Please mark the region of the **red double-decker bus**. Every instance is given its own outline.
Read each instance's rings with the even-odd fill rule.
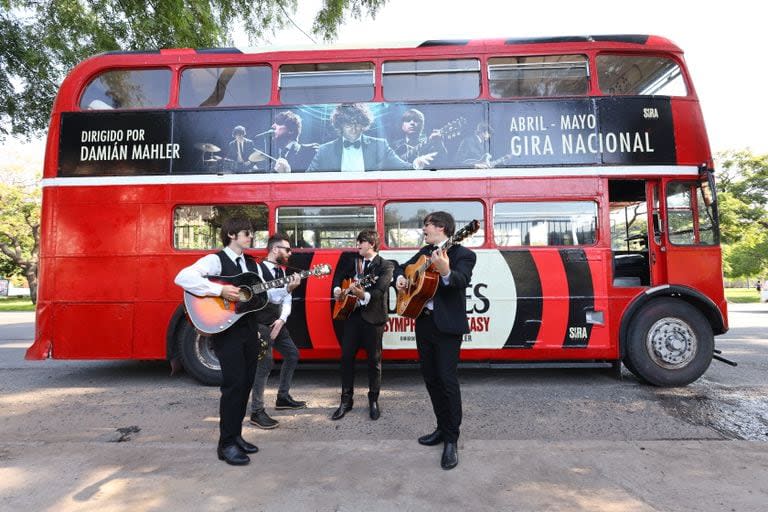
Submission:
[[[26,358],[117,359],[180,359],[190,374],[207,383],[218,382],[218,363],[207,341],[188,322],[173,278],[178,270],[217,247],[217,228],[231,214],[248,215],[256,230],[252,255],[262,257],[267,236],[278,231],[289,235],[295,247],[289,266],[306,269],[352,257],[355,234],[365,228],[380,232],[383,256],[402,262],[422,244],[421,222],[426,211],[451,211],[459,226],[476,218],[482,227],[466,244],[477,252],[477,265],[467,294],[471,333],[465,337],[460,357],[464,363],[624,365],[654,385],[683,385],[700,377],[713,359],[714,336],[727,330],[712,160],[699,104],[680,49],[661,37],[631,35],[498,40],[436,41],[382,48],[241,51],[184,49],[98,55],[77,66],[62,84],[52,115],[44,169],[40,281],[36,338]],[[332,319],[331,278],[308,277],[295,292],[289,328],[305,362],[338,359],[340,328]],[[414,321],[395,315],[393,289],[384,341],[384,359],[391,361],[416,360]],[[363,142],[379,149],[355,169],[341,162],[337,116],[352,113],[365,134]]]

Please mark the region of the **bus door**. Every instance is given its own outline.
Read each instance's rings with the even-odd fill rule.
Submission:
[[[667,249],[664,239],[663,233],[664,227],[663,217],[661,213],[661,184],[659,180],[648,180],[647,187],[650,232],[648,238],[648,249],[651,285],[656,286],[668,282],[667,275],[667,259],[665,256]]]
[[[660,185],[658,180],[609,180],[609,207],[611,238],[611,250],[613,277],[613,287],[646,287],[663,283],[666,279],[666,262],[663,256],[664,250],[659,208],[659,189]]]
[[[718,290],[709,290],[711,283],[720,283],[722,269],[714,203],[713,188],[708,180],[709,176],[705,176],[700,179],[692,180],[664,180],[664,215],[667,233],[664,237],[666,244],[662,246],[666,262],[669,284],[683,283],[716,298]]]

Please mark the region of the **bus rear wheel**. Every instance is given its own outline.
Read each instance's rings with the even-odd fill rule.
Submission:
[[[200,335],[189,322],[185,321],[181,325],[179,332],[179,350],[182,363],[186,372],[203,384],[212,386],[216,386],[220,385],[222,380],[219,361],[214,352],[212,344],[209,337]]]
[[[707,370],[712,360],[714,345],[714,337],[710,324],[701,312],[686,302],[675,299],[659,299],[648,305],[638,312],[630,324],[626,350],[627,368],[644,381],[657,386],[669,387],[686,385],[696,380]]]

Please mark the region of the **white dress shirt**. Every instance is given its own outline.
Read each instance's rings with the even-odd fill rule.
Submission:
[[[445,276],[440,276],[442,281],[444,285],[448,285],[450,283],[450,279],[449,279],[451,271],[449,269],[449,273]],[[424,306],[430,310],[434,310],[434,301],[431,297]],[[436,246],[436,250],[438,249],[442,249],[447,242],[449,240],[447,239],[442,242]]]
[[[363,151],[361,141],[359,138],[358,141],[354,141],[360,143],[360,147],[356,148],[354,146],[344,147],[342,152],[341,167],[341,172],[356,172],[365,171],[365,164],[363,156]]]

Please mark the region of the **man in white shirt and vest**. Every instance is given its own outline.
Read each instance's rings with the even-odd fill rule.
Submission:
[[[259,360],[253,384],[250,423],[265,430],[275,428],[280,424],[266,413],[264,403],[264,391],[273,365],[272,348],[274,347],[281,355],[283,359],[280,372],[280,379],[275,406],[276,409],[300,409],[306,407],[306,402],[294,400],[289,393],[291,383],[299,358],[299,352],[285,324],[291,312],[292,302],[291,292],[300,284],[299,274],[292,274],[286,286],[268,290],[269,305],[254,314],[259,324],[259,332],[264,339],[268,340],[269,346],[266,356]],[[290,243],[286,236],[278,233],[269,238],[267,243],[268,253],[266,259],[259,263],[260,271],[264,280],[268,281],[285,277],[283,266],[287,264],[291,251]]]
[[[219,459],[233,465],[244,465],[250,462],[248,455],[258,452],[258,448],[242,438],[242,423],[247,409],[248,397],[253,382],[261,347],[257,322],[255,316],[249,314],[242,317],[227,330],[211,336],[214,351],[220,363],[222,375],[220,407],[220,434],[217,451]],[[243,251],[251,247],[253,235],[252,223],[246,218],[234,217],[224,221],[220,231],[220,236],[224,249],[216,253],[206,255],[179,272],[174,282],[189,292],[199,296],[219,296],[230,301],[237,301],[239,297],[239,288],[229,284],[219,284],[209,280],[206,276],[232,276],[248,271],[258,271],[258,264]]]

